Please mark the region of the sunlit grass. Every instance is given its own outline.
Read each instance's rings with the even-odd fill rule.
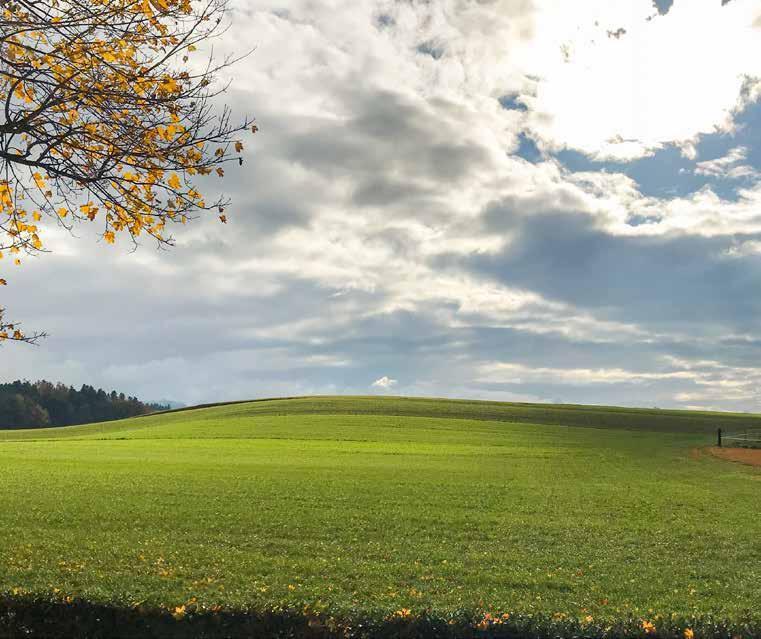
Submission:
[[[473,412],[474,419],[377,414],[412,412],[405,400],[322,400],[234,405],[45,433],[26,431],[0,443],[0,592],[71,595],[98,603],[178,607],[190,602],[229,608],[264,607],[281,604],[384,614],[479,607],[489,611],[558,614],[579,618],[666,614],[712,614],[732,619],[754,610],[761,596],[761,473],[690,452],[693,447],[712,443],[709,427],[688,413],[675,413],[653,423],[653,411],[640,412],[640,430],[629,412],[622,412],[625,429],[570,427],[527,421],[556,421],[566,408],[518,411],[522,423],[488,420],[481,404],[428,403],[430,414]],[[572,423],[609,424],[616,410],[574,408]],[[419,414],[427,405],[412,404]]]

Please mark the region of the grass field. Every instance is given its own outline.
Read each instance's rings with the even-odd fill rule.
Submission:
[[[468,610],[579,619],[654,618],[658,615],[709,616],[732,623],[757,616],[761,590],[761,471],[695,453],[695,448],[713,444],[716,425],[731,429],[761,422],[753,416],[594,407],[530,405],[387,398],[306,398],[234,404],[80,427],[0,433],[0,590],[7,598],[74,599],[121,608],[147,607],[186,610],[311,609],[344,617],[437,614]]]

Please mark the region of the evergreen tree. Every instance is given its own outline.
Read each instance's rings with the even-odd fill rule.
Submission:
[[[31,428],[53,426],[63,426],[126,418],[166,409],[169,407],[155,404],[146,404],[133,397],[125,397],[124,393],[110,392],[84,384],[79,391],[61,384],[56,384],[43,380],[35,382],[17,380],[13,382],[0,384],[0,429],[15,428]]]

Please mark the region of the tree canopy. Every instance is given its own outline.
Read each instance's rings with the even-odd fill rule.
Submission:
[[[0,384],[0,428],[32,428],[52,426],[63,426],[120,419],[144,414],[169,408],[162,405],[142,402],[136,398],[115,391],[107,392],[84,384],[80,390],[60,384],[54,384],[45,380],[33,382],[19,380],[9,383]]]
[[[240,133],[257,128],[249,118],[233,124],[228,107],[217,107],[215,98],[226,89],[215,84],[220,71],[235,60],[193,59],[200,44],[224,32],[225,0],[18,0],[0,2],[0,259],[0,264],[21,263],[22,254],[44,252],[41,221],[46,217],[67,228],[80,221],[98,222],[103,241],[114,244],[117,234],[126,233],[134,240],[145,234],[163,245],[174,243],[166,227],[172,223],[184,224],[200,212],[213,211],[226,223],[226,199],[206,200],[194,183],[196,176],[223,175],[228,162],[242,163]],[[9,339],[32,341],[39,335],[25,335],[16,324],[6,321],[0,308],[0,342]]]

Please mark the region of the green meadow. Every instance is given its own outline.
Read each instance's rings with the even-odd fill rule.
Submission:
[[[387,618],[470,610],[584,620],[707,616],[732,622],[758,616],[761,586],[761,471],[701,454],[699,448],[713,444],[717,425],[731,431],[761,422],[753,416],[672,411],[388,398],[334,398],[324,397],[239,403],[65,429],[0,431],[0,591],[7,599],[74,600],[116,607],[189,611],[303,609],[349,618],[364,615]]]

